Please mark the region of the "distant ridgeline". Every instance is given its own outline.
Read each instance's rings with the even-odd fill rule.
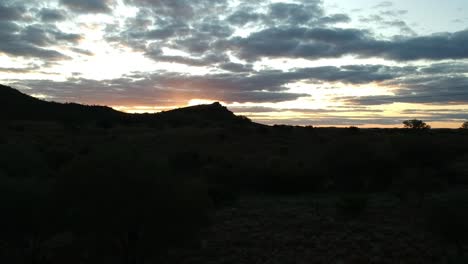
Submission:
[[[90,122],[101,121],[131,123],[148,123],[156,125],[171,125],[176,126],[193,125],[197,126],[253,124],[249,119],[241,116],[237,116],[219,103],[218,102],[208,105],[201,105],[188,107],[152,114],[131,114],[118,111],[106,106],[93,106],[74,103],[60,103],[41,100],[22,93],[15,89],[4,85],[0,85],[0,120],[46,121],[73,122]]]

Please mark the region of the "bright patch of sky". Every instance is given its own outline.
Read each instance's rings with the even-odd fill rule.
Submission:
[[[352,17],[352,22],[346,27],[362,27],[366,28],[370,26],[374,28],[378,33],[388,36],[395,31],[387,27],[381,27],[372,23],[364,22],[360,20],[374,16],[391,16],[387,19],[401,20],[407,23],[410,28],[420,35],[430,34],[440,32],[454,32],[468,28],[468,1],[464,0],[447,0],[443,1],[437,0],[398,0],[386,1],[364,0],[323,0],[327,11],[343,12]]]

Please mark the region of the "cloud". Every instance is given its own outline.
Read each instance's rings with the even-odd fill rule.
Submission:
[[[31,58],[38,58],[50,60],[60,60],[69,59],[69,57],[48,47],[62,43],[76,43],[81,37],[80,35],[65,33],[60,31],[54,27],[43,27],[39,25],[33,25],[22,27],[15,23],[11,22],[0,22],[0,49],[0,53],[4,53],[8,55]]]
[[[24,12],[25,14],[26,8],[23,6],[13,2],[15,5],[12,4],[7,1],[3,1],[1,2],[0,3],[0,21],[10,21],[21,20],[23,17]]]
[[[109,6],[110,0],[60,0],[61,5],[62,4],[68,8],[72,11],[78,13],[107,13],[111,12],[111,8]]]
[[[442,75],[464,74],[468,74],[468,63],[464,62],[444,62],[442,63],[436,63],[426,66],[424,66],[420,68],[420,72],[433,75],[435,74]]]
[[[24,28],[20,31],[20,39],[27,42],[41,47],[54,45],[61,42],[68,43],[76,43],[83,37],[79,34],[65,33],[50,25],[46,27],[39,25],[31,25]]]
[[[415,36],[417,35],[415,31],[408,26],[407,23],[401,20],[392,20],[390,21],[383,21],[382,23],[387,26],[397,27],[400,31],[402,34]]]
[[[355,29],[327,28],[283,27],[279,28],[269,28],[252,34],[245,38],[236,37],[226,41],[220,41],[222,45],[235,52],[237,56],[250,61],[254,61],[263,57],[278,58],[305,58],[309,59],[330,58],[336,58],[346,55],[355,55],[361,58],[370,58],[375,57],[398,61],[427,60],[462,59],[468,58],[468,46],[464,44],[468,43],[468,30],[451,33],[443,33],[426,36],[403,38],[395,38],[391,40],[379,40],[373,37],[368,31]]]
[[[383,1],[379,3],[376,5],[372,7],[374,8],[385,8],[392,7],[394,5],[393,2],[389,1]]]
[[[464,75],[457,74],[453,75],[441,75],[437,76],[425,75],[402,78],[387,81],[382,84],[386,85],[397,86],[398,88],[393,96],[362,96],[364,97],[342,98],[347,102],[351,104],[364,105],[379,105],[397,103],[410,103],[433,104],[452,104],[457,105],[468,104],[468,78]]]
[[[29,73],[37,70],[41,68],[40,67],[36,65],[31,65],[31,66],[19,68],[14,68],[0,67],[0,72],[7,73],[16,73],[14,74],[21,73]]]
[[[259,106],[230,106],[229,109],[235,112],[248,113],[272,113],[270,112],[283,113],[287,112],[291,113],[308,114],[328,114],[347,113],[351,112],[364,113],[383,113],[383,110],[362,108],[358,107],[351,108],[351,107],[344,109],[334,109],[324,108],[316,109],[294,108],[279,108]]]
[[[318,21],[318,24],[324,25],[328,24],[347,23],[351,22],[351,18],[348,15],[344,14],[333,14],[333,15],[321,17]]]
[[[225,10],[228,2],[227,0],[124,0],[128,4],[133,5],[144,9],[151,10],[155,15],[163,17],[170,18],[173,20],[183,20],[187,21],[192,19],[198,16],[203,16],[207,14],[218,14],[220,10]]]
[[[294,25],[302,25],[307,23],[312,19],[322,18],[324,12],[321,6],[321,1],[308,1],[306,5],[302,4],[286,3],[274,3],[269,6],[269,10],[268,17],[278,23],[283,25],[287,24]]]
[[[90,56],[92,56],[96,55],[92,52],[88,50],[72,47],[71,49],[70,47],[70,50],[76,53],[83,55]]]
[[[416,116],[420,119],[424,119],[425,121],[432,122],[437,122],[450,120],[453,121],[459,120],[460,123],[467,119],[468,108],[462,109],[464,108],[456,109],[441,109],[436,108],[432,109],[427,109],[423,110],[419,109],[406,109],[402,111],[402,115],[407,115]]]
[[[263,80],[261,77],[249,78],[242,74],[223,74],[203,76],[189,76],[181,74],[161,72],[150,74],[136,74],[118,79],[98,81],[80,78],[72,78],[62,82],[56,82],[48,80],[19,80],[12,82],[14,86],[30,88],[25,92],[46,94],[58,101],[65,102],[78,102],[90,104],[125,105],[157,105],[157,106],[186,104],[189,100],[195,98],[220,100],[226,102],[273,102],[288,101],[310,95],[287,92],[285,87],[267,87],[267,80]],[[260,87],[269,89],[262,92]]]
[[[249,10],[237,10],[226,19],[230,24],[237,26],[243,26],[249,23],[256,23],[265,18],[266,17],[262,14],[257,13],[253,12],[249,12]]]
[[[157,105],[161,103],[178,97],[178,104],[184,104],[189,100],[194,98],[218,100],[229,103],[236,102],[244,103],[248,102],[257,103],[291,101],[303,97],[311,97],[307,94],[290,92],[286,84],[302,81],[314,83],[331,82],[339,82],[351,84],[356,84],[374,82],[381,82],[404,74],[411,69],[374,65],[352,65],[341,67],[319,67],[298,69],[288,72],[269,70],[254,73],[241,70],[232,70],[226,73],[210,74],[201,76],[184,74],[171,72],[137,73],[121,78],[112,80],[96,81],[80,78],[73,78],[63,82],[57,82],[42,80],[18,80],[17,85],[31,87],[30,92],[46,94],[60,101],[74,101],[91,104],[97,103],[101,104],[120,105],[130,104],[137,105]]]
[[[66,20],[66,13],[65,11],[60,9],[56,9],[42,8],[38,13],[38,15],[40,18],[42,22],[53,22],[62,21]]]

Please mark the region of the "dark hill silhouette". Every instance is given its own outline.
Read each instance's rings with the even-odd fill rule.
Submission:
[[[191,126],[208,126],[250,124],[253,123],[245,117],[237,116],[219,103],[218,102],[207,105],[200,105],[176,109],[168,111],[152,114],[130,114],[118,111],[106,106],[85,105],[74,103],[60,103],[41,100],[22,93],[15,89],[4,85],[0,85],[0,120],[7,120],[49,121],[77,121],[81,122],[96,121],[122,122],[129,123],[149,123],[154,125]]]
[[[160,122],[164,124],[169,124],[174,126],[193,125],[199,126],[228,125],[253,124],[250,120],[244,117],[236,115],[218,102],[206,105],[199,105],[175,109],[154,114],[146,115],[151,119],[157,122]]]
[[[106,119],[116,119],[124,117],[127,114],[111,109],[113,108],[102,106],[90,106],[73,103],[61,103],[44,101],[22,93],[8,86],[0,85],[0,119],[7,120],[18,120],[41,121],[74,120],[80,121]]]

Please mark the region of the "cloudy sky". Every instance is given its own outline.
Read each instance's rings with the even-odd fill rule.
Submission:
[[[403,0],[383,1],[361,0],[293,0],[289,1],[259,0],[0,0],[0,83],[12,86],[28,94],[48,100],[106,105],[128,112],[153,112],[190,105],[219,101],[238,114],[243,114],[260,123],[329,126],[400,127],[402,120],[413,118],[423,119],[435,127],[457,127],[468,118],[468,0]]]

